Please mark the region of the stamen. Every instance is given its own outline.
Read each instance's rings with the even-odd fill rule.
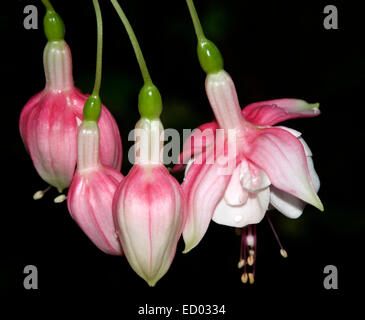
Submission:
[[[44,194],[49,190],[51,189],[51,186],[48,186],[46,189],[42,190],[40,190],[34,193],[33,198],[34,200],[38,200],[42,198],[43,198]]]
[[[245,260],[244,259],[240,259],[240,261],[238,263],[238,267],[240,270],[243,266],[244,268],[245,262]]]
[[[247,262],[249,266],[253,266],[254,262],[254,259],[252,255],[250,255],[247,260]]]
[[[280,254],[283,256],[281,257],[287,258],[288,256],[287,252],[283,247],[273,225],[270,218],[268,212],[266,216],[273,233],[280,247]]]
[[[253,273],[249,273],[248,276],[250,285],[251,284],[255,283],[254,282],[254,274]]]
[[[241,277],[241,279],[242,283],[246,284],[248,280],[248,276],[246,272],[244,272]]]
[[[240,260],[238,264],[238,268],[244,268],[243,273],[241,277],[241,281],[246,284],[249,280],[250,285],[254,283],[255,268],[256,250],[256,240],[257,242],[256,233],[256,225],[251,225],[242,229],[241,234],[241,243],[240,256]],[[250,272],[247,272],[247,269],[250,269]]]
[[[58,196],[54,199],[55,204],[56,203],[61,203],[67,199],[67,196],[63,194],[62,194]]]

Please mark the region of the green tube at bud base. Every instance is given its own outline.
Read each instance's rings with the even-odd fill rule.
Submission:
[[[83,113],[83,119],[86,121],[93,121],[97,122],[99,118],[101,111],[101,100],[99,96],[100,95],[92,94],[87,99],[84,106]]]
[[[64,39],[65,29],[64,24],[60,16],[54,10],[48,9],[44,17],[43,24],[44,22],[44,31],[47,38],[49,42],[54,41],[59,41]]]
[[[146,82],[142,88],[139,93],[138,100],[138,107],[140,115],[145,118],[152,120],[154,119],[158,119],[161,113],[162,109],[162,99],[158,89],[152,82]]]
[[[223,69],[223,59],[221,54],[219,50],[215,44],[211,41],[205,38],[200,38],[198,41],[198,45],[197,50],[199,61],[201,66],[206,73],[209,74],[215,73]]]

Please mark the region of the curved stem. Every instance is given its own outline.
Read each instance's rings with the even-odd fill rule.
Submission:
[[[49,0],[41,0],[44,5],[45,6],[47,10],[51,10],[54,11],[54,9],[52,5]]]
[[[97,22],[97,48],[96,67],[95,82],[94,84],[93,95],[99,95],[100,88],[101,84],[102,68],[102,57],[103,35],[103,28],[101,12],[98,0],[93,0],[93,3],[95,11]]]
[[[189,9],[190,14],[192,19],[196,35],[198,39],[198,40],[206,38],[205,37],[199,18],[196,9],[194,5],[193,0],[186,0],[187,5]]]
[[[133,47],[142,75],[143,79],[144,79],[144,83],[151,83],[152,81],[144,58],[140,47],[134,32],[124,12],[119,4],[117,0],[111,0],[111,2],[119,16],[127,32]]]

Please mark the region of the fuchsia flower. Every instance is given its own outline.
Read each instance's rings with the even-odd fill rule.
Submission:
[[[272,127],[277,123],[288,119],[304,117],[313,117],[319,115],[318,104],[309,104],[302,100],[292,99],[282,99],[250,104],[241,111],[233,81],[226,71],[222,70],[208,75],[206,81],[206,91],[217,121],[202,125],[199,130],[192,134],[185,144],[180,159],[185,162],[190,159],[182,186],[187,198],[187,220],[183,233],[184,240],[186,245],[185,252],[189,251],[199,243],[207,230],[211,219],[220,224],[241,228],[261,221],[270,203],[288,217],[297,218],[302,212],[305,202],[323,210],[322,204],[316,193],[319,187],[319,180],[314,168],[310,150],[297,131],[283,127]],[[217,129],[224,129],[220,138]]]
[[[114,218],[125,255],[129,263],[136,273],[146,281],[150,286],[154,286],[159,279],[168,271],[176,251],[177,242],[181,235],[184,222],[184,202],[181,188],[178,182],[172,177],[164,166],[161,157],[163,145],[163,128],[159,118],[152,120],[142,117],[136,126],[136,162],[132,169],[120,184],[115,194],[113,205]]]
[[[110,167],[103,165],[100,160],[99,151],[99,130],[96,121],[83,121],[79,128],[78,141],[78,157],[77,168],[68,193],[67,201],[69,212],[73,218],[90,239],[99,249],[108,254],[115,255],[122,255],[122,250],[115,229],[112,211],[112,201],[116,188],[123,178],[121,173]]]
[[[41,178],[51,185],[57,188],[60,192],[70,185],[75,169],[77,157],[77,127],[81,123],[84,103],[87,97],[74,87],[72,73],[72,63],[70,49],[64,40],[47,42],[44,52],[44,66],[46,78],[46,86],[44,90],[32,97],[24,107],[21,113],[19,126],[22,139],[32,159],[34,165]],[[118,127],[111,113],[103,106],[99,122],[101,144],[100,149],[100,157],[102,163],[117,170],[121,169],[122,149]]]

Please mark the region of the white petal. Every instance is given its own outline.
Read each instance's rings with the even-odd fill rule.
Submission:
[[[259,190],[267,188],[271,183],[268,177],[264,171],[258,168],[253,164],[243,159],[240,165],[240,178],[242,185],[242,187],[250,192],[255,192]]]
[[[302,144],[306,155],[307,157],[311,157],[312,155],[312,153],[309,147],[306,142],[305,142],[303,138],[299,138],[299,140]]]
[[[268,207],[270,198],[270,187],[256,193],[250,193],[247,201],[244,205],[238,206],[230,206],[226,203],[224,199],[219,202],[214,212],[213,221],[219,224],[240,228],[246,226],[250,224],[256,224],[260,222],[263,218]]]
[[[224,195],[224,199],[227,204],[231,206],[238,206],[242,205],[246,202],[248,198],[248,194],[246,190],[244,190],[241,184],[240,179],[240,165],[234,170]]]
[[[290,194],[271,186],[270,201],[271,205],[283,214],[288,217],[294,219],[298,218],[302,213],[306,203],[300,199],[295,197]]]

